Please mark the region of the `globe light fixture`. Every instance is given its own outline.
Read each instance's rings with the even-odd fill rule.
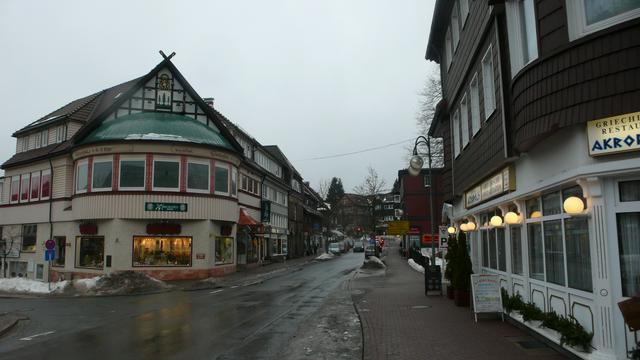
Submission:
[[[419,173],[422,168],[424,163],[422,158],[418,155],[413,155],[410,160],[409,165],[409,169],[415,171]]]
[[[451,226],[449,228],[448,226],[447,232],[450,234],[455,234],[456,230],[455,227]]]
[[[490,222],[491,226],[496,227],[498,227],[502,225],[503,223],[503,221],[501,217],[496,215],[492,217],[491,216]]]
[[[504,222],[507,224],[516,224],[520,222],[520,220],[519,215],[514,212],[507,212],[504,217]]]
[[[582,213],[584,209],[584,205],[583,200],[579,198],[574,196],[571,196],[564,200],[563,205],[564,211],[568,214],[572,215],[576,215]]]
[[[408,173],[412,176],[416,176],[420,174],[420,169],[417,169],[417,170],[410,166],[407,170],[408,170]]]
[[[476,225],[473,221],[469,221],[468,223],[467,221],[467,227],[466,225],[467,231],[474,231],[476,229]]]
[[[542,215],[543,214],[539,211],[534,211],[530,214],[530,218],[540,218]]]
[[[466,232],[467,230],[467,225],[466,223],[462,223],[460,226],[460,230]]]

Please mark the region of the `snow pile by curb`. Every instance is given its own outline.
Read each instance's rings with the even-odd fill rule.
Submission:
[[[325,253],[315,258],[315,260],[318,260],[323,261],[332,259],[336,256],[330,253]]]
[[[424,267],[418,264],[412,259],[408,259],[408,264],[415,270],[423,274],[424,274]]]
[[[22,278],[5,278],[0,280],[0,292],[24,294],[39,294],[60,293],[64,292],[65,288],[70,285],[70,281],[64,281],[51,283],[51,289],[49,289],[49,283]]]
[[[374,256],[370,256],[369,258],[365,260],[362,266],[363,270],[368,268],[373,269],[383,269],[387,268],[383,261],[379,259],[380,258]]]

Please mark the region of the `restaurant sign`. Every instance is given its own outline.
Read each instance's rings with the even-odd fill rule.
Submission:
[[[186,203],[174,203],[152,202],[145,202],[145,211],[154,211],[177,212],[187,212],[188,207]]]
[[[470,190],[465,193],[465,207],[469,208],[494,197],[509,191],[515,190],[515,173],[512,167],[508,167],[500,171]]]
[[[602,119],[594,120],[587,122],[587,129],[589,145],[589,155],[593,156],[604,155],[623,152],[640,150],[640,112],[635,112]]]

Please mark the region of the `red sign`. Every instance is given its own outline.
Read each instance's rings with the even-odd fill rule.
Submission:
[[[55,245],[55,240],[49,239],[45,241],[45,248],[48,250],[52,250],[54,249],[56,244]]]
[[[95,224],[82,224],[79,226],[79,230],[82,235],[96,235],[98,232],[98,226]]]
[[[411,226],[409,229],[409,233],[412,234],[419,234],[420,232],[420,227],[415,226]]]
[[[422,244],[431,244],[431,234],[423,234],[422,237]],[[439,236],[438,234],[434,234],[434,238],[436,243],[436,246],[439,242]]]
[[[155,224],[148,224],[146,228],[147,234],[180,234],[181,230],[181,226],[179,224],[161,223]]]

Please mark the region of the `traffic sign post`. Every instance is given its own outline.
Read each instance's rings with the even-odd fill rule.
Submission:
[[[54,261],[56,258],[56,254],[55,249],[48,249],[46,250],[45,251],[45,256],[44,260],[47,261]]]

